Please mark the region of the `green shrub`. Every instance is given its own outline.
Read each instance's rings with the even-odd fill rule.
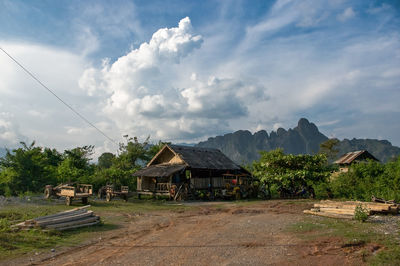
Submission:
[[[270,188],[274,186],[281,197],[287,197],[303,195],[304,196],[308,194],[314,196],[315,186],[320,184],[325,183],[330,173],[330,169],[328,168],[326,155],[320,154],[313,155],[303,154],[297,155],[289,154],[285,154],[282,149],[277,149],[268,152],[264,151],[260,152],[261,157],[258,161],[254,161],[250,168],[252,172],[253,176]]]
[[[8,219],[4,218],[0,218],[0,233],[5,232],[9,232],[10,230],[10,225]]]
[[[354,217],[356,221],[364,222],[368,219],[369,211],[366,207],[365,209],[360,203],[355,209]]]
[[[321,183],[314,185],[315,194],[317,199],[323,199],[332,198],[333,196],[331,185],[329,182],[321,182]]]
[[[372,195],[383,198],[388,199],[400,200],[400,156],[397,161],[384,164],[378,162],[372,161],[365,162],[352,165],[347,173],[342,173],[331,181],[331,185],[332,191],[335,197],[366,201],[370,201]]]

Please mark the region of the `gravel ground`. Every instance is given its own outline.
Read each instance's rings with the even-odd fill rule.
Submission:
[[[298,238],[292,233],[288,233],[286,229],[289,225],[300,221],[305,218],[301,211],[310,207],[310,203],[290,204],[283,201],[265,201],[241,206],[230,202],[208,203],[188,203],[196,206],[194,209],[176,212],[161,211],[142,214],[140,215],[121,213],[124,218],[120,229],[106,232],[79,247],[62,249],[37,256],[29,256],[6,262],[7,265],[315,265],[362,264],[358,257],[354,257],[345,252],[337,245],[338,239],[319,241],[315,243],[308,243]]]
[[[368,217],[368,222],[380,224],[383,226],[376,227],[376,230],[381,233],[386,235],[391,234],[395,236],[400,243],[400,215],[373,215]]]
[[[281,200],[238,204],[231,202],[199,202],[179,203],[195,207],[191,209],[172,212],[168,211],[155,211],[147,213],[98,213],[103,217],[114,215],[119,224],[119,229],[99,233],[93,238],[79,246],[70,248],[62,248],[38,255],[30,255],[10,261],[3,262],[4,265],[364,265],[358,247],[347,247],[342,245],[342,239],[336,238],[322,238],[309,241],[299,238],[296,234],[288,232],[287,228],[293,224],[304,220],[303,210],[311,207],[313,203],[305,201],[292,202]],[[371,216],[369,221],[385,225],[379,229],[389,233],[398,228],[399,216]]]

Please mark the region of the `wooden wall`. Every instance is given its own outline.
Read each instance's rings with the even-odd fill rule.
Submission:
[[[155,190],[155,183],[153,182],[153,178],[149,177],[138,177],[137,182],[137,190]]]
[[[210,177],[201,178],[195,177],[190,179],[190,187],[194,189],[207,189],[209,188],[209,184],[212,184],[212,187],[215,188],[223,188],[225,185],[222,177],[214,177],[208,178]]]
[[[164,149],[162,153],[160,153],[157,157],[152,163],[151,165],[162,164],[167,164],[165,163],[174,164],[179,164],[184,163],[180,157],[176,155],[171,151],[167,148],[165,149]]]

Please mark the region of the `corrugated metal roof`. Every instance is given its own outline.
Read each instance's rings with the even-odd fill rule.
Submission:
[[[364,159],[370,159],[378,161],[374,156],[367,151],[365,150],[361,150],[359,151],[355,151],[344,154],[344,155],[334,162],[336,164],[350,164],[358,158],[361,157]]]
[[[175,145],[168,145],[171,149],[181,157],[191,168],[204,169],[232,170],[239,170],[242,168],[236,164],[219,150],[211,148],[205,148],[185,146]]]
[[[175,173],[180,171],[186,167],[185,165],[180,164],[170,165],[166,165],[161,164],[157,165],[152,165],[150,166],[135,172],[133,175],[134,176],[156,177],[164,177],[169,176]]]

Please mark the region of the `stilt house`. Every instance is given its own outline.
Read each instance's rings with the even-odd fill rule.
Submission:
[[[228,180],[236,179],[236,183],[251,177],[250,173],[232,161],[218,149],[193,147],[176,145],[165,145],[152,159],[146,167],[134,173],[137,178],[137,190],[138,194],[173,196],[183,189],[189,192],[196,190],[211,190],[224,188]]]
[[[339,172],[348,172],[348,170],[351,164],[365,161],[369,160],[380,161],[377,159],[370,153],[366,150],[361,150],[359,151],[355,151],[347,153],[342,156],[337,160],[334,163],[339,165]]]

